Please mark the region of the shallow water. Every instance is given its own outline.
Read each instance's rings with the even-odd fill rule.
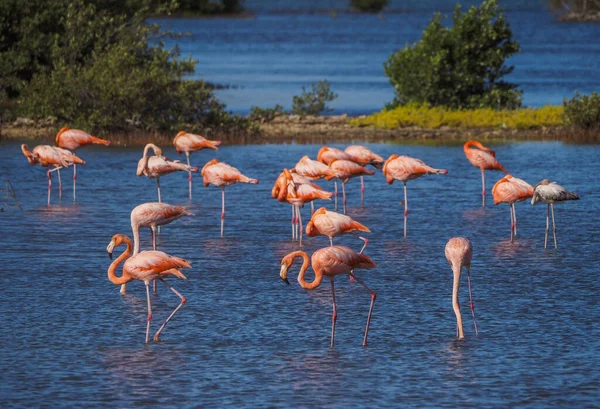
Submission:
[[[78,202],[72,204],[71,170],[64,172],[64,198],[58,202],[55,177],[51,207],[46,205],[46,177],[42,169],[28,165],[16,143],[0,143],[0,177],[12,181],[24,211],[8,206],[0,215],[1,260],[3,278],[0,391],[4,407],[101,407],[112,406],[227,407],[593,407],[599,401],[598,273],[599,207],[597,183],[599,147],[546,142],[501,144],[494,147],[504,166],[533,185],[546,176],[579,193],[582,200],[557,206],[559,250],[543,248],[545,207],[517,204],[519,238],[509,243],[509,206],[480,205],[480,172],[467,162],[460,147],[431,147],[382,144],[369,147],[386,158],[394,152],[420,158],[432,166],[449,169],[448,176],[427,176],[408,183],[410,210],[407,239],[402,238],[402,184],[387,185],[380,172],[366,180],[366,202],[361,206],[358,180],[348,183],[348,214],[370,227],[368,253],[379,267],[357,273],[377,294],[367,348],[360,346],[369,305],[369,293],[343,276],[336,280],[338,315],[335,347],[330,350],[331,296],[328,282],[311,292],[301,289],[294,278],[300,266],[296,264],[288,287],[279,280],[280,258],[299,247],[290,237],[290,207],[270,198],[271,185],[282,167],[291,167],[303,154],[316,155],[319,145],[223,146],[217,151],[192,154],[192,162],[201,166],[214,156],[235,166],[261,183],[228,187],[225,238],[220,237],[220,190],[204,187],[196,177],[191,208],[195,214],[163,228],[158,241],[159,250],[191,260],[187,281],[169,281],[189,299],[163,333],[161,342],[145,345],[146,304],[144,284],[132,282],[125,297],[106,278],[109,259],[105,249],[114,233],[130,234],[129,213],[138,204],[156,199],[155,182],[134,175],[141,149],[88,147],[78,152],[89,164],[78,169]],[[468,295],[464,274],[460,293],[466,338],[458,342],[451,302],[452,273],[444,256],[444,245],[451,236],[468,236],[475,246],[471,277],[480,336],[475,337],[468,308]],[[187,174],[174,174],[161,179],[164,202],[187,205]],[[154,300],[153,332],[178,304],[178,298],[161,285]],[[327,237],[305,238],[304,249],[310,253],[328,244]],[[354,237],[341,237],[335,241],[358,250],[363,243]],[[150,231],[142,231],[142,249],[151,248]],[[488,192],[501,174],[488,172]],[[165,149],[165,154],[176,157],[173,149]],[[306,207],[302,214],[307,221],[310,213]]]
[[[335,113],[363,114],[378,111],[394,98],[394,90],[384,72],[383,63],[394,53],[406,45],[419,41],[435,10],[447,15],[450,22],[455,1],[434,0],[424,1],[392,1],[389,8],[397,12],[380,15],[339,13],[309,14],[306,10],[347,10],[348,1],[308,2],[294,2],[282,0],[271,2],[248,1],[247,9],[256,13],[252,18],[170,19],[156,19],[161,26],[190,35],[177,40],[183,55],[199,60],[194,78],[201,78],[212,83],[228,85],[233,88],[216,91],[216,95],[234,112],[246,114],[254,106],[266,108],[279,104],[290,110],[293,96],[301,94],[302,88],[321,80],[329,80],[333,91],[340,96],[330,104]],[[516,41],[520,42],[521,52],[510,58],[507,63],[515,67],[514,72],[505,78],[524,91],[523,102],[525,106],[561,105],[564,97],[571,98],[575,91],[588,94],[600,88],[598,69],[600,65],[600,25],[592,23],[559,23],[541,2],[515,0],[502,2]],[[283,12],[298,9],[300,4],[305,13]],[[479,1],[462,2],[471,6]]]

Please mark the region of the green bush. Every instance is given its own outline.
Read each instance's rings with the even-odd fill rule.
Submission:
[[[352,8],[360,12],[375,13],[379,12],[388,5],[389,1],[387,0],[351,0],[350,4]]]
[[[502,78],[513,71],[514,67],[505,65],[505,60],[520,50],[518,43],[512,39],[512,32],[502,12],[498,9],[497,0],[486,0],[478,7],[471,7],[467,13],[462,13],[460,5],[456,6],[453,17],[453,26],[450,28],[443,26],[441,14],[435,14],[424,32],[421,40],[412,46],[408,46],[394,54],[384,64],[385,72],[395,89],[395,98],[392,106],[402,105],[407,103],[428,104],[432,106],[444,106],[460,109],[490,108],[501,109],[506,108],[513,109],[521,106],[522,92],[516,89],[516,85],[506,82]]]
[[[326,103],[335,100],[338,96],[337,94],[331,91],[331,87],[328,81],[324,80],[311,84],[311,91],[308,91],[302,86],[302,95],[293,97],[292,110],[293,113],[299,115],[318,115],[324,112],[332,111],[332,109],[326,106]]]
[[[576,92],[573,98],[569,99],[565,98],[563,102],[564,106],[564,122],[569,125],[588,130],[596,130],[600,129],[600,95],[593,91],[590,96],[584,95],[580,95]]]
[[[261,123],[270,122],[276,117],[285,114],[285,110],[283,106],[277,104],[272,108],[262,108],[255,106],[252,107],[249,116],[250,119]]]
[[[192,14],[224,14],[239,13],[244,10],[243,0],[223,0],[219,1],[203,0],[179,0],[177,7],[173,10],[175,13]]]

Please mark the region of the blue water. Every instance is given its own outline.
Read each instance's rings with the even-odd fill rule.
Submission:
[[[291,13],[300,3],[282,0],[270,2],[249,1],[247,7],[254,15],[249,18],[173,19],[157,19],[161,26],[190,35],[177,41],[184,57],[189,55],[199,61],[193,78],[201,78],[212,83],[230,85],[229,89],[215,91],[218,96],[232,112],[247,114],[253,106],[270,107],[279,104],[290,110],[293,96],[302,94],[302,86],[310,91],[310,84],[323,80],[329,81],[338,98],[330,104],[335,113],[364,114],[378,111],[394,98],[394,91],[383,70],[383,64],[392,54],[406,45],[419,41],[434,12],[439,11],[448,16],[449,25],[455,2],[438,0],[402,2],[393,0],[389,5],[392,12],[379,15],[345,13],[348,2],[340,1],[301,3],[304,9],[332,10],[337,8],[338,13]],[[600,23],[559,23],[540,2],[507,1],[502,3],[516,40],[520,43],[522,51],[507,61],[516,68],[507,78],[523,90],[523,105],[537,107],[548,104],[562,105],[563,98],[571,98],[575,91],[586,94],[600,89]]]
[[[192,154],[192,162],[201,166],[214,156],[261,180],[259,184],[228,187],[224,238],[220,237],[220,189],[204,187],[196,177],[192,204],[187,200],[187,174],[172,174],[161,179],[163,200],[173,204],[188,204],[196,216],[182,219],[162,229],[157,243],[160,250],[192,261],[187,280],[170,281],[188,300],[164,332],[160,343],[143,344],[147,312],[144,285],[134,281],[125,297],[107,279],[108,258],[105,249],[114,233],[130,234],[129,213],[138,204],[156,199],[155,182],[134,176],[141,149],[90,147],[78,151],[89,163],[78,169],[78,202],[72,204],[71,170],[63,172],[64,196],[59,202],[55,176],[51,206],[47,206],[45,171],[27,164],[16,143],[0,142],[0,179],[10,179],[24,211],[4,203],[0,218],[1,268],[0,399],[3,408],[32,407],[304,407],[309,408],[422,407],[574,408],[597,407],[600,397],[599,281],[600,197],[597,187],[600,147],[544,142],[494,145],[498,157],[511,172],[533,184],[547,177],[580,194],[581,200],[556,207],[559,249],[544,250],[545,205],[517,204],[519,236],[513,244],[509,239],[509,208],[505,205],[480,207],[480,172],[467,162],[460,146],[368,145],[385,158],[394,153],[410,155],[449,171],[447,176],[427,176],[408,183],[410,210],[407,239],[402,238],[402,184],[387,185],[380,172],[366,180],[366,200],[361,206],[358,180],[348,183],[348,214],[372,229],[366,251],[378,265],[377,269],[357,272],[377,294],[367,348],[361,345],[369,304],[369,293],[343,276],[336,280],[338,319],[335,348],[330,349],[331,297],[327,281],[311,293],[301,288],[294,279],[300,265],[293,267],[288,287],[279,279],[281,257],[299,247],[290,237],[290,207],[270,198],[272,183],[283,167],[291,167],[304,153],[315,157],[320,145],[223,146],[217,151]],[[457,341],[451,301],[452,274],[444,255],[446,240],[455,235],[469,237],[475,247],[471,274],[479,331],[476,338],[470,319],[464,274],[460,293],[466,339]],[[180,300],[162,285],[153,300],[153,333]],[[327,237],[305,238],[304,250],[310,253],[329,244]],[[358,250],[363,243],[354,237],[341,237],[335,241]],[[142,249],[151,248],[150,231],[142,231]],[[500,174],[489,172],[488,193]],[[165,148],[165,154],[176,158],[173,148]]]

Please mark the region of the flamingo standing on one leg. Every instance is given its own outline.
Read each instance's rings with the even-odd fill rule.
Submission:
[[[115,260],[111,264],[108,270],[108,277],[111,282],[116,285],[120,285],[125,284],[133,280],[139,280],[144,282],[146,286],[148,309],[148,314],[146,334],[146,343],[148,343],[150,325],[152,318],[152,312],[149,285],[152,280],[160,280],[181,299],[181,302],[169,316],[164,323],[154,335],[154,342],[158,341],[162,331],[175,314],[186,303],[186,298],[182,295],[163,279],[171,275],[185,280],[186,278],[180,270],[183,268],[191,268],[190,263],[186,260],[172,256],[160,251],[143,251],[129,258],[132,248],[132,243],[129,238],[121,234],[115,234],[107,247],[107,252],[112,260],[113,249],[124,243],[127,245],[127,249]],[[117,266],[127,258],[123,266],[123,274],[118,278],[115,274]]]
[[[498,161],[495,157],[495,152],[479,143],[478,141],[472,140],[465,143],[463,149],[468,161],[473,165],[481,170],[482,180],[482,206],[485,206],[485,197],[486,193],[485,184],[485,170],[499,170],[508,173],[508,172]]]
[[[225,187],[226,187],[239,182],[253,184],[259,183],[258,179],[249,178],[241,173],[238,169],[223,162],[219,162],[217,159],[213,159],[204,165],[201,173],[203,177],[204,186],[207,187],[211,184],[222,188],[222,202],[221,225],[221,238],[224,234],[225,202]]]
[[[58,147],[72,151],[74,151],[83,146],[91,144],[101,144],[106,146],[110,146],[110,141],[95,137],[82,130],[75,129],[71,129],[67,127],[63,127],[57,134],[55,140]],[[76,177],[77,179],[76,163],[73,164],[73,196],[75,202],[76,200]]]
[[[339,159],[331,162],[329,166],[334,170],[338,171],[339,175],[338,178],[342,179],[343,201],[343,210],[346,214],[346,202],[347,202],[345,190],[345,184],[352,178],[360,176],[361,178],[366,175],[374,175],[375,171],[366,168],[352,161]]]
[[[459,339],[463,339],[464,335],[462,321],[462,317],[460,311],[460,305],[458,299],[459,286],[462,267],[466,268],[468,276],[468,283],[470,302],[470,307],[473,317],[476,335],[478,335],[477,326],[474,311],[474,305],[472,300],[472,296],[470,280],[470,268],[472,257],[472,246],[470,240],[460,237],[454,237],[449,240],[445,247],[445,255],[452,268],[454,276],[453,282],[452,303],[457,320],[457,335]]]
[[[380,170],[383,168],[384,160],[382,157],[374,153],[366,147],[361,145],[351,145],[346,148],[345,151],[347,153],[351,156],[353,161],[363,166],[371,165]],[[365,177],[361,176],[361,202],[364,202],[364,193],[365,189],[364,184],[364,178]]]
[[[544,248],[547,249],[547,243],[549,227],[549,214],[551,208],[552,215],[553,229],[555,248],[557,248],[556,225],[555,226],[554,205],[555,202],[561,202],[569,200],[579,200],[579,197],[576,193],[568,191],[563,187],[555,182],[551,182],[547,179],[544,179],[535,186],[531,202],[533,206],[539,201],[547,204],[546,230],[545,233]]]
[[[353,157],[349,154],[341,150],[336,148],[331,148],[324,145],[319,151],[317,155],[317,161],[318,161],[328,166],[335,160],[347,160],[352,161]],[[334,179],[335,211],[338,207],[337,199],[338,193],[337,179]]]
[[[221,141],[211,141],[199,135],[188,133],[184,131],[180,131],[173,140],[173,144],[179,154],[183,152],[185,153],[187,161],[187,165],[190,166],[190,157],[191,153],[200,150],[207,148],[218,150],[217,146],[221,145]],[[189,199],[192,200],[192,174],[190,170],[188,179],[189,181]]]
[[[150,202],[139,205],[133,209],[130,216],[134,242],[133,255],[139,254],[140,244],[140,231],[141,227],[150,227],[152,235],[153,250],[156,250],[156,227],[168,224],[183,216],[190,216],[194,214],[190,212],[184,207],[180,206],[174,206],[169,204],[157,202]],[[120,290],[122,294],[126,294],[126,284],[122,284]],[[153,286],[154,293],[157,294],[156,281],[154,281]]]
[[[427,165],[421,160],[405,156],[399,156],[393,153],[385,163],[383,169],[383,173],[388,184],[392,184],[394,180],[399,180],[404,182],[404,237],[407,237],[407,223],[408,207],[407,188],[406,184],[408,180],[412,180],[427,174],[446,174],[449,172],[444,169],[436,169]]]
[[[72,153],[57,147],[52,147],[48,145],[37,145],[31,152],[26,144],[22,144],[20,148],[30,164],[33,165],[39,164],[43,167],[53,167],[53,169],[47,171],[48,183],[48,205],[50,205],[50,198],[52,182],[51,181],[51,173],[57,171],[59,182],[59,197],[61,197],[62,183],[60,176],[60,169],[65,168],[76,163],[85,165],[86,162]]]
[[[288,284],[287,273],[297,257],[303,257],[303,263],[298,277],[298,281],[301,287],[308,290],[312,290],[318,287],[321,283],[325,275],[330,279],[333,304],[331,340],[331,348],[334,344],[335,330],[335,325],[337,318],[337,312],[334,285],[334,279],[336,275],[343,274],[347,274],[361,284],[371,295],[371,300],[367,322],[363,342],[363,346],[367,346],[367,340],[370,321],[376,294],[359,279],[354,275],[353,270],[362,268],[367,269],[371,269],[377,266],[366,254],[358,254],[348,247],[340,246],[333,246],[320,249],[313,253],[310,262],[308,255],[302,251],[296,251],[289,254],[284,257],[281,262],[280,278]],[[314,280],[310,283],[305,281],[305,274],[311,261],[315,276]]]
[[[336,212],[327,210],[324,206],[315,212],[306,227],[306,235],[309,237],[314,237],[318,235],[323,235],[328,237],[330,241],[330,245],[333,246],[333,237],[345,234],[357,232],[371,232],[368,228],[362,224],[354,220],[349,216],[340,214]],[[362,254],[369,241],[365,238],[360,236],[358,237],[365,242],[359,254]]]
[[[517,235],[517,221],[514,203],[526,200],[533,196],[533,187],[526,182],[509,174],[499,180],[492,188],[492,193],[495,205],[502,203],[506,203],[510,205],[511,219],[511,242],[513,241],[513,237]]]
[[[160,177],[176,171],[198,172],[199,168],[186,165],[178,161],[173,161],[163,156],[162,151],[159,147],[149,142],[144,148],[143,157],[139,160],[136,175],[139,176],[145,175],[149,178],[156,178],[157,183],[158,201],[161,202],[160,183]],[[153,149],[155,156],[147,156],[149,149]]]

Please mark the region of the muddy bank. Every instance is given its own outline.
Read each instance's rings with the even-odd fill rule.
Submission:
[[[427,129],[416,127],[410,127],[394,129],[377,129],[373,127],[356,127],[349,124],[351,117],[345,115],[322,117],[303,117],[290,115],[278,117],[271,121],[259,124],[256,132],[241,132],[229,134],[218,134],[208,130],[202,134],[207,138],[221,140],[224,145],[233,145],[275,143],[349,143],[372,142],[409,143],[460,143],[470,139],[502,141],[555,140],[570,142],[600,142],[600,133],[596,131],[579,131],[564,127],[556,127],[521,130],[511,129],[461,129],[446,127],[435,129]],[[35,141],[42,143],[53,144],[55,135],[60,127],[48,120],[42,121],[20,120],[10,124],[5,124],[0,131],[0,140]],[[100,135],[118,146],[142,146],[149,142],[164,146],[170,146],[175,134],[152,133],[145,131],[134,131]]]

